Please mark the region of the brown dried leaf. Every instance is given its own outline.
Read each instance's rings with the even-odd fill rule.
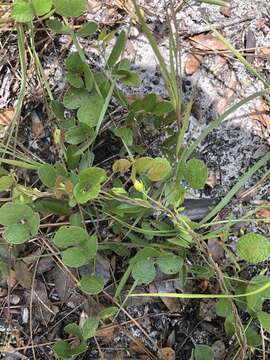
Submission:
[[[32,282],[32,278],[33,278],[32,274],[28,269],[27,265],[22,261],[17,261],[15,264],[15,266],[16,278],[19,284],[24,288],[27,288],[25,289],[31,288]]]
[[[260,209],[257,213],[257,217],[260,218],[268,218],[270,221],[270,201],[264,201],[259,205],[263,205],[267,206],[267,207]]]
[[[168,347],[166,347],[159,350],[158,358],[161,360],[175,360],[176,358],[175,352],[172,348]]]
[[[270,107],[262,100],[257,100],[255,104],[255,113],[254,113],[251,115],[252,119],[256,120],[263,124],[265,127],[270,128]]]
[[[13,108],[9,108],[2,110],[0,113],[0,125],[5,126],[9,126],[13,118],[15,111],[15,109]]]
[[[203,58],[201,55],[191,54],[189,54],[186,61],[185,66],[185,73],[188,75],[193,75],[199,68]]]
[[[222,51],[227,50],[226,46],[217,38],[213,35],[210,33],[206,34],[201,34],[191,37],[191,39],[194,43],[194,46],[198,49],[206,51]]]

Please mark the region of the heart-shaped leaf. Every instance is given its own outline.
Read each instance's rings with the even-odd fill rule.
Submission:
[[[155,278],[156,274],[156,272],[154,264],[151,260],[146,259],[142,259],[137,262],[136,263],[133,267],[132,272],[132,276],[137,283],[137,285],[144,284],[148,284],[152,282]]]
[[[204,163],[201,160],[197,159],[190,159],[186,164],[184,168],[184,174],[185,179],[188,183],[193,189],[203,189],[207,180],[208,176],[208,170]]]
[[[53,5],[54,3],[56,13],[57,13],[64,17],[76,17],[81,15],[86,9],[86,0],[53,0]]]
[[[175,274],[179,272],[183,263],[183,259],[180,257],[173,254],[164,254],[157,259],[157,263],[161,271],[166,274]]]
[[[72,247],[63,251],[62,256],[63,261],[66,266],[77,268],[86,264],[88,260],[87,253],[82,249],[76,247]]]
[[[82,334],[84,339],[86,340],[95,336],[97,328],[98,328],[99,322],[100,321],[99,317],[88,317],[85,321],[85,322],[82,328]]]
[[[100,276],[84,276],[86,277],[82,277],[80,282],[81,290],[86,293],[91,295],[95,295],[100,293],[103,290],[104,286],[104,281],[102,277]]]
[[[250,263],[254,264],[265,260],[270,257],[270,242],[263,236],[259,234],[254,233],[250,233],[243,236],[238,240],[237,245],[237,249],[239,254],[241,258]]]

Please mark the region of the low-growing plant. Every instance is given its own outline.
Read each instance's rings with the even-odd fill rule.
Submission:
[[[265,331],[270,332],[270,315],[263,310],[263,302],[270,297],[270,282],[265,270],[249,281],[242,279],[239,271],[242,264],[254,264],[267,260],[270,255],[270,241],[261,234],[250,233],[242,235],[237,241],[237,254],[229,253],[234,273],[232,278],[212,260],[206,241],[214,237],[221,239],[223,248],[228,251],[226,241],[234,223],[240,219],[230,218],[223,221],[215,221],[214,216],[225,207],[247,179],[270,160],[268,153],[248,170],[239,181],[205,218],[198,222],[191,221],[185,214],[185,199],[189,194],[204,188],[208,178],[208,170],[196,149],[206,136],[226,118],[244,104],[268,92],[269,87],[240,101],[211,123],[193,143],[186,143],[185,138],[189,122],[193,99],[185,104],[182,99],[182,91],[179,87],[178,36],[170,27],[170,60],[168,65],[160,52],[157,44],[137,4],[133,1],[137,18],[156,56],[168,93],[168,98],[162,100],[155,94],[145,94],[142,99],[128,103],[122,85],[137,86],[140,82],[140,76],[133,71],[131,62],[123,56],[128,35],[122,30],[115,40],[116,33],[100,26],[94,21],[85,22],[75,29],[70,18],[82,15],[86,8],[86,0],[17,0],[12,7],[12,17],[18,24],[18,39],[24,83],[26,72],[23,25],[30,30],[32,51],[35,56],[37,72],[48,93],[51,114],[55,120],[54,136],[61,158],[54,164],[35,161],[17,152],[12,160],[8,155],[14,155],[8,141],[1,150],[3,164],[25,168],[35,172],[36,180],[35,188],[22,185],[13,170],[0,169],[0,191],[10,190],[14,200],[0,207],[0,223],[3,227],[3,238],[8,246],[19,245],[42,233],[39,215],[64,216],[68,224],[59,226],[52,237],[52,244],[65,267],[79,269],[83,266],[88,267],[88,275],[83,276],[77,281],[81,291],[87,295],[96,295],[104,292],[106,283],[96,270],[97,254],[104,252],[113,252],[122,257],[128,257],[128,265],[121,277],[116,279],[115,306],[106,308],[96,316],[88,317],[82,326],[72,323],[65,326],[64,331],[69,339],[56,342],[52,349],[57,357],[67,359],[73,358],[87,350],[89,340],[98,333],[98,327],[108,318],[114,317],[122,308],[119,302],[126,283],[131,283],[128,296],[162,296],[195,299],[217,299],[216,314],[223,318],[225,331],[233,340],[233,348],[237,340],[240,345],[240,358],[244,359],[247,347],[253,349],[262,343],[253,325],[258,322]],[[49,30],[56,34],[71,36],[76,49],[66,59],[66,88],[62,99],[54,99],[34,45],[34,23],[36,19],[45,20]],[[165,275],[178,277],[184,289],[189,274],[200,279],[216,279],[220,287],[221,294],[189,293],[152,293],[134,294],[137,285],[149,285],[156,277],[157,269]],[[118,157],[105,168],[96,162],[96,143],[106,133],[119,147]],[[157,133],[162,131],[165,136],[158,156],[150,157],[140,141],[140,130]],[[99,68],[90,66],[78,39],[91,37],[93,46],[101,51],[103,63]],[[109,105],[113,100],[123,106],[123,117],[119,123],[108,124]],[[191,355],[194,360],[213,359],[213,351],[208,345],[196,345]],[[196,249],[202,263],[192,265],[187,261],[191,247]],[[0,262],[0,278],[7,277],[9,269],[6,262]],[[217,0],[200,1],[224,6],[226,2]],[[103,56],[114,38],[115,42],[108,55]],[[257,72],[250,64],[247,70],[257,77]],[[103,237],[99,226],[106,227],[107,236]],[[97,226],[88,225],[87,220],[96,221]],[[217,230],[211,230],[211,225],[221,225]],[[247,314],[242,322],[239,312]],[[257,221],[253,217],[241,221]],[[121,242],[109,241],[120,237]],[[240,61],[237,51],[232,51]],[[104,224],[99,225],[100,218]]]

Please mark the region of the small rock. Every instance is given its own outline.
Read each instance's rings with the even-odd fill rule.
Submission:
[[[29,312],[28,308],[24,307],[22,310],[22,323],[24,324],[28,323],[29,317]]]
[[[35,111],[33,111],[31,115],[32,127],[32,131],[36,138],[42,135],[44,130],[44,127],[39,117]]]
[[[220,13],[226,17],[230,17],[232,14],[232,12],[229,6],[223,6],[225,7],[220,7]]]
[[[13,293],[10,297],[10,303],[13,305],[18,305],[21,299],[18,295],[14,294]]]
[[[208,242],[208,248],[211,255],[213,259],[213,260],[217,262],[223,260],[225,255],[224,250],[222,246],[218,240],[213,239],[209,239]]]
[[[7,289],[5,288],[0,288],[0,298],[3,297],[5,297],[7,294]]]
[[[218,340],[212,345],[212,349],[214,354],[214,359],[217,360],[224,360],[224,359],[226,355],[226,351],[224,343],[220,340]]]
[[[199,314],[199,318],[206,321],[212,321],[216,316],[215,308],[216,302],[215,300],[206,299],[200,301]]]

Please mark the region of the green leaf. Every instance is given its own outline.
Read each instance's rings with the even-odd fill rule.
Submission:
[[[72,247],[63,251],[62,256],[63,261],[66,266],[77,268],[86,264],[88,260],[87,255],[87,253],[82,249],[76,247]]]
[[[68,109],[72,110],[80,108],[82,105],[86,104],[90,97],[89,93],[84,89],[79,89],[72,87],[65,92],[65,94],[63,100],[64,106]]]
[[[157,263],[159,267],[162,272],[169,275],[171,274],[175,274],[179,272],[183,263],[183,259],[180,257],[173,254],[164,254],[157,259]]]
[[[0,261],[0,279],[1,281],[6,279],[9,273],[9,270],[7,264],[2,261]]]
[[[95,33],[98,27],[98,25],[97,23],[93,21],[89,21],[89,22],[83,24],[77,33],[77,36],[82,37],[87,37]]]
[[[49,213],[65,215],[69,213],[70,212],[70,208],[68,202],[63,200],[58,199],[46,198],[41,198],[43,199],[38,199],[33,203],[33,207],[36,211],[44,213]]]
[[[85,243],[89,240],[89,236],[86,231],[82,228],[77,226],[62,226],[56,233],[53,240],[55,245],[60,248],[67,248],[71,246],[84,244]]]
[[[165,189],[164,187],[166,202],[167,200],[168,204],[173,206],[177,208],[178,207],[183,203],[185,194],[185,188],[180,185],[179,185],[172,181],[173,182],[167,182],[165,185]]]
[[[208,176],[208,170],[204,163],[201,160],[197,159],[190,159],[186,164],[185,168],[184,169],[184,175],[185,179],[188,183],[193,189],[203,189],[207,180]]]
[[[31,217],[27,218],[27,222],[28,228],[32,236],[36,235],[38,232],[40,224],[40,217],[38,213],[33,213]]]
[[[212,348],[206,345],[196,345],[195,348],[194,352],[194,356],[195,360],[214,360],[214,354]]]
[[[78,118],[78,119],[81,123],[85,124],[91,128],[96,126],[98,122],[102,108],[104,103],[104,99],[102,99],[99,95],[95,94],[92,94],[94,95],[89,96],[86,101],[83,102],[79,109],[77,114]]]
[[[13,178],[10,176],[2,176],[0,179],[0,192],[4,191],[8,189],[12,186],[13,182]]]
[[[141,81],[140,77],[136,72],[126,71],[124,72],[122,72],[122,76],[120,77],[120,81],[124,84],[130,86],[137,86],[139,85]],[[119,74],[119,72],[116,73]]]
[[[55,354],[58,358],[66,359],[70,359],[71,355],[72,357],[71,350],[69,344],[65,341],[62,340],[57,342],[52,347]]]
[[[60,21],[57,19],[50,19],[46,21],[46,23],[47,27],[53,31],[54,33],[59,34],[68,34],[70,31],[70,29]]]
[[[81,126],[71,126],[67,131],[65,135],[65,139],[67,143],[74,145],[80,144],[82,142],[86,139],[87,135],[88,135],[85,127]]]
[[[218,316],[227,318],[231,313],[232,315],[232,306],[229,300],[227,299],[219,299],[216,305],[215,304],[215,309]]]
[[[97,253],[98,248],[97,237],[94,235],[90,236],[88,236],[86,240],[83,244],[82,247],[86,252],[89,259],[95,257]]]
[[[257,317],[261,325],[264,329],[265,330],[269,333],[270,333],[270,314],[263,311],[261,311],[257,313]]]
[[[83,338],[86,340],[95,336],[97,328],[98,328],[100,319],[98,318],[100,317],[88,317],[85,322],[82,328],[82,330]]]
[[[30,236],[29,231],[26,225],[24,224],[11,224],[13,225],[9,225],[4,232],[3,237],[4,235],[5,240],[12,244],[21,244],[28,240],[29,234]]]
[[[53,0],[53,5],[54,3],[56,13],[57,13],[64,17],[76,17],[82,15],[82,13],[86,11],[86,1],[84,0]]]
[[[54,166],[49,164],[43,164],[45,165],[41,165],[38,170],[38,175],[43,184],[48,187],[51,188],[55,186],[56,180],[57,175],[56,170]]]
[[[65,111],[63,104],[61,102],[54,100],[52,100],[50,104],[52,109],[53,113],[58,120],[66,121],[66,119],[64,115],[64,109]]]
[[[190,271],[194,274],[198,275],[199,278],[203,278],[207,279],[211,278],[215,274],[213,270],[210,266],[204,265],[192,265],[190,269]]]
[[[74,145],[69,145],[67,148],[66,152],[66,156],[67,160],[68,169],[72,170],[77,168],[79,164],[80,160],[80,155],[74,155],[77,153],[78,149],[79,148]]]
[[[155,267],[153,262],[151,260],[145,259],[141,259],[143,260],[140,260],[133,266],[132,271],[132,276],[137,283],[137,285],[144,284],[146,285],[150,283],[155,279],[156,273]]]
[[[100,293],[103,290],[104,286],[104,281],[102,277],[100,276],[85,276],[83,277],[82,277],[80,282],[81,290],[86,293],[91,295],[95,295]]]
[[[11,15],[14,20],[18,22],[24,23],[32,21],[34,18],[34,13],[33,13],[31,4],[27,1],[23,0],[16,0],[15,4],[12,6]]]
[[[153,110],[153,113],[156,115],[161,116],[169,113],[174,110],[173,107],[172,103],[169,101],[164,100],[159,102],[158,102]]]
[[[31,208],[29,206],[21,204],[11,203],[7,203],[0,208],[0,224],[5,225],[10,225],[15,224],[21,221],[22,220],[30,218],[33,216],[33,212]]]
[[[125,31],[121,31],[121,32],[115,44],[107,61],[107,66],[111,68],[112,67],[115,65],[119,58],[125,47],[126,41],[126,36]]]
[[[250,326],[249,326],[245,333],[247,341],[247,345],[254,348],[255,347],[259,347],[261,345],[262,341],[261,336]]]
[[[32,4],[34,8],[35,12],[38,16],[42,16],[46,14],[51,10],[52,6],[52,0],[32,0]]]
[[[112,168],[114,174],[118,172],[123,173],[127,172],[131,165],[131,162],[129,160],[125,159],[120,159],[115,161]]]
[[[77,73],[79,74],[83,74],[83,64],[84,64],[78,52],[73,52],[69,54],[66,61],[66,67],[69,72]]]
[[[100,184],[106,180],[106,172],[102,169],[97,167],[93,167],[91,168],[85,169],[80,172],[79,177],[79,182],[75,185],[74,190],[74,195],[76,200],[80,203],[84,203],[97,197],[99,193],[101,188]]]
[[[87,351],[88,347],[87,343],[85,341],[81,341],[81,343],[77,346],[71,349],[71,352],[72,356],[81,354],[82,353],[86,351]]]
[[[113,306],[106,308],[99,313],[99,315],[100,319],[105,320],[108,318],[109,318],[116,315],[119,309],[117,307]]]
[[[237,245],[237,249],[240,257],[246,261],[253,264],[261,262],[267,259],[270,255],[270,242],[263,236],[259,234],[254,233],[250,233],[243,236],[238,240]]]
[[[270,299],[270,288],[267,288],[267,289],[257,294],[247,296],[246,298],[247,304],[247,308],[250,314],[254,315],[258,312],[262,310],[262,306],[265,299]],[[260,275],[253,278],[252,278],[250,282],[246,288],[246,293],[249,293],[258,290],[263,286],[269,283],[269,277]]]
[[[152,181],[161,181],[165,179],[170,174],[171,170],[171,166],[168,160],[163,158],[158,158],[153,159],[151,166],[147,173],[147,177]]]
[[[84,83],[83,80],[80,75],[76,73],[68,72],[66,76],[66,78],[70,85],[76,88],[80,88],[84,87]]]
[[[117,128],[113,129],[113,131],[116,136],[121,138],[121,139],[126,145],[131,146],[133,143],[133,133],[132,129],[123,127],[119,127],[121,128]]]
[[[69,334],[77,337],[81,340],[83,339],[82,335],[82,331],[80,327],[75,323],[71,323],[69,324],[64,327],[64,331]]]

